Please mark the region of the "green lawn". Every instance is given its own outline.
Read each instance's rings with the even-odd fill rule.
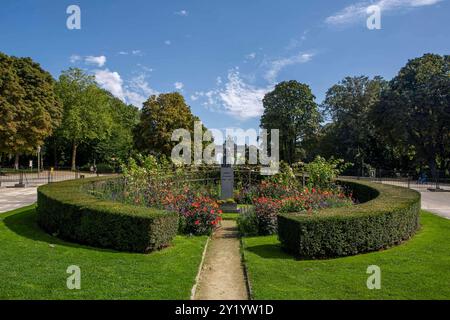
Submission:
[[[313,261],[309,260],[296,260],[281,250],[276,236],[245,238],[243,242],[245,258],[255,299],[450,299],[450,221],[431,214],[423,212],[421,216],[422,229],[414,238],[401,245],[391,249],[357,256],[326,260]],[[381,269],[381,290],[367,290],[366,282],[369,275],[366,271],[369,265],[378,265]]]
[[[43,232],[37,227],[34,207],[28,207],[0,215],[0,299],[188,299],[201,259],[202,252],[207,238],[177,236],[171,247],[148,255],[125,253],[88,247],[62,241]],[[81,290],[67,290],[66,282],[68,275],[66,271],[69,265],[78,265],[81,269]]]

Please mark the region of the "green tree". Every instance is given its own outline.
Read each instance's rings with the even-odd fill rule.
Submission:
[[[405,149],[413,147],[417,160],[427,163],[434,176],[438,165],[442,166],[445,158],[449,156],[450,118],[450,55],[441,56],[434,54],[425,54],[424,56],[410,60],[389,83],[389,87],[381,97],[380,101],[373,113],[373,117],[377,125],[390,142]]]
[[[134,106],[125,104],[124,102],[108,93],[110,97],[110,112],[112,119],[112,128],[109,135],[104,139],[96,142],[93,147],[93,151],[95,154],[98,161],[108,163],[121,161],[120,162],[126,161],[131,155],[134,149],[133,138],[133,131],[139,122],[139,110]]]
[[[296,81],[280,82],[271,93],[266,94],[263,101],[264,108],[264,112],[261,118],[261,122],[260,126],[265,129],[280,129],[280,159],[292,164],[300,158],[302,142],[315,134],[318,129],[321,118],[315,98],[308,85],[300,83]]]
[[[77,150],[80,144],[104,139],[110,134],[112,127],[112,119],[110,109],[111,98],[105,92],[96,85],[94,77],[85,73],[81,70],[76,68],[72,68],[62,73],[57,84],[57,92],[63,104],[64,108],[62,124],[58,130],[58,134],[70,142],[72,146],[71,166],[72,170],[76,170],[76,160]]]
[[[373,124],[371,117],[371,112],[374,107],[379,101],[381,93],[387,86],[387,82],[378,76],[371,79],[365,76],[360,76],[356,77],[347,77],[337,84],[332,86],[326,93],[326,97],[322,106],[326,114],[330,116],[333,123],[325,127],[321,140],[330,149],[332,154],[323,154],[327,156],[335,155],[343,158],[348,161],[355,162],[358,167],[363,170],[365,162],[373,163],[378,162],[376,158],[382,154],[382,144]]]
[[[157,96],[153,95],[145,102],[141,114],[140,121],[134,133],[134,139],[136,147],[139,151],[149,154],[153,154],[158,156],[163,155],[170,157],[173,148],[178,142],[171,141],[173,131],[177,129],[186,129],[193,135],[195,121],[200,121],[199,118],[193,115],[190,108],[186,103],[183,97],[180,93],[173,93],[161,94]]]
[[[18,168],[20,154],[32,154],[39,147],[43,145],[45,138],[49,136],[60,122],[61,118],[61,106],[55,93],[55,82],[52,76],[29,58],[22,58],[10,57],[0,52],[0,151],[16,155],[15,167]]]

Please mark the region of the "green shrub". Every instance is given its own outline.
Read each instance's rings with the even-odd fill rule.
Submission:
[[[354,196],[363,203],[349,207],[324,209],[319,214],[311,215],[290,213],[278,215],[278,233],[280,241],[285,250],[299,257],[321,258],[353,255],[382,249],[398,244],[414,235],[419,227],[420,194],[413,190],[392,186],[358,181],[342,180],[340,184],[352,190]]]
[[[244,210],[238,216],[237,221],[238,229],[240,234],[246,236],[254,236],[258,235],[258,221],[254,208],[253,208],[249,210]]]
[[[138,252],[148,252],[168,246],[177,233],[178,225],[178,214],[156,209],[134,206],[96,198],[85,190],[92,184],[105,182],[108,178],[103,178],[84,179],[68,181],[46,185],[38,188],[38,223],[44,230],[61,238],[96,247],[109,248],[121,251]]]
[[[311,188],[318,188],[323,190],[333,188],[333,183],[337,176],[344,170],[352,164],[346,163],[341,159],[333,159],[327,160],[321,156],[317,156],[314,161],[304,165],[304,169],[305,169],[308,175],[307,185]]]

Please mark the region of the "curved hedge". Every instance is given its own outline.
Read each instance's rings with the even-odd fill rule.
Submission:
[[[156,209],[135,206],[99,199],[87,193],[86,188],[89,184],[101,182],[108,178],[100,178],[73,180],[46,185],[38,188],[38,204],[37,208],[38,218],[38,223],[44,230],[61,238],[96,247],[109,248],[121,251],[138,252],[149,252],[167,246],[177,233],[178,227],[178,214]]]
[[[414,235],[420,226],[419,221],[419,215],[421,204],[420,193],[409,189],[393,186],[367,182],[350,180],[340,180],[340,184],[353,190],[354,197],[363,203],[351,207],[339,208],[332,208],[321,210],[319,214],[310,215],[290,213],[278,215],[278,231],[279,239],[284,249],[296,256],[310,258],[322,258],[353,255],[366,252],[378,250],[398,244]]]

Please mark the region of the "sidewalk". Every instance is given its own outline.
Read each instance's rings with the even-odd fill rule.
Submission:
[[[2,187],[0,190],[0,213],[6,212],[26,206],[33,204],[37,201],[37,187],[23,188],[6,188]]]

